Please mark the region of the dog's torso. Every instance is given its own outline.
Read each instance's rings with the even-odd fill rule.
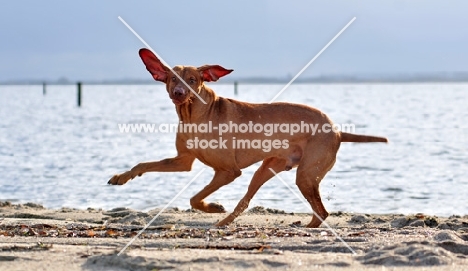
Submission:
[[[332,127],[332,122],[327,116],[317,109],[303,105],[287,103],[257,104],[242,102],[218,96],[205,85],[201,96],[208,104],[204,104],[195,98],[189,103],[176,106],[180,121],[184,124],[196,124],[199,128],[201,124],[212,130],[208,132],[189,130],[177,132],[177,140],[185,143],[180,151],[187,151],[194,155],[200,161],[216,170],[232,169],[235,164],[239,170],[270,157],[275,157],[287,159],[289,169],[297,166],[308,141],[313,141],[315,136],[319,140],[336,140],[335,148],[339,147],[340,141],[339,134],[330,129],[329,133],[323,133],[316,131],[314,135],[310,125],[314,125],[315,129],[320,129],[325,123]],[[202,148],[199,143],[196,149],[194,140],[209,142],[213,141],[212,147]],[[291,125],[300,126],[301,131],[292,131]],[[220,128],[228,128],[228,132],[220,133]]]

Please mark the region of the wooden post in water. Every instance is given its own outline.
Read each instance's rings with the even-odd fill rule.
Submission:
[[[238,83],[236,80],[234,83],[234,94],[237,95],[238,95]]]
[[[42,87],[43,85],[43,95],[46,95],[46,82],[43,82]]]
[[[77,85],[77,103],[78,107],[81,107],[81,92],[82,94],[81,89],[82,83],[80,82],[78,82]]]

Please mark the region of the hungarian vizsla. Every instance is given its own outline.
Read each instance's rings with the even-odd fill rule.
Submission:
[[[288,103],[256,104],[238,101],[217,96],[204,82],[212,82],[232,72],[218,65],[205,65],[200,67],[184,66],[175,66],[172,70],[165,66],[149,49],[140,49],[139,54],[144,64],[155,80],[165,83],[168,94],[174,105],[179,118],[182,124],[209,125],[214,128],[208,132],[204,129],[179,129],[176,139],[177,156],[159,161],[140,163],[127,172],[113,176],[108,183],[114,185],[122,185],[130,180],[147,172],[167,172],[190,171],[194,160],[197,159],[214,169],[215,173],[212,181],[191,199],[190,203],[193,208],[210,213],[222,213],[226,212],[223,206],[217,203],[208,203],[203,200],[221,187],[230,183],[241,175],[241,170],[259,161],[264,161],[255,173],[245,194],[232,213],[217,223],[217,227],[229,224],[247,208],[251,199],[262,185],[277,173],[297,167],[296,182],[301,192],[310,204],[315,213],[307,227],[319,227],[328,214],[322,203],[319,191],[319,184],[329,170],[333,167],[341,142],[387,142],[387,138],[346,133],[329,128],[334,126],[327,116],[317,109],[304,105]],[[315,132],[311,129],[306,129],[308,124],[318,128]]]

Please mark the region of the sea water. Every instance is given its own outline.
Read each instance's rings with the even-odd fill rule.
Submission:
[[[148,173],[129,182],[123,186],[108,186],[107,182],[112,175],[126,171],[140,162],[153,161],[176,156],[174,133],[121,133],[118,124],[131,123],[150,123],[155,125],[178,122],[175,110],[162,84],[149,85],[83,85],[82,107],[76,105],[76,85],[48,85],[46,95],[42,95],[42,86],[0,86],[0,200],[8,200],[16,203],[35,202],[50,208],[70,207],[79,208],[93,207],[107,209],[124,206],[140,210],[145,210],[165,206],[205,165],[196,161],[191,172]],[[339,151],[336,164],[323,180],[320,187],[323,202],[328,211],[376,213],[423,213],[443,216],[468,214],[468,109],[468,84],[457,83],[403,84],[293,84],[276,100],[305,104],[323,110],[336,124],[354,124],[356,133],[389,137],[390,144],[375,143],[367,144],[343,143]],[[277,178],[273,178],[258,191],[249,207],[260,205],[292,212],[310,212],[310,208]],[[284,85],[239,85],[239,94],[234,96],[233,85],[214,84],[210,85],[219,95],[250,102],[269,102]],[[259,163],[243,170],[243,174],[237,180],[214,193],[207,200],[222,203],[228,211],[233,209],[246,191],[250,180]],[[208,167],[171,205],[189,209],[189,199],[210,182],[214,172]],[[280,173],[281,178],[300,195],[295,183],[295,170]]]

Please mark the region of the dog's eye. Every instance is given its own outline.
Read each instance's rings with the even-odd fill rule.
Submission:
[[[190,78],[189,82],[190,84],[194,84],[196,82],[194,78]]]
[[[174,76],[170,79],[174,82],[176,81],[176,77]]]

